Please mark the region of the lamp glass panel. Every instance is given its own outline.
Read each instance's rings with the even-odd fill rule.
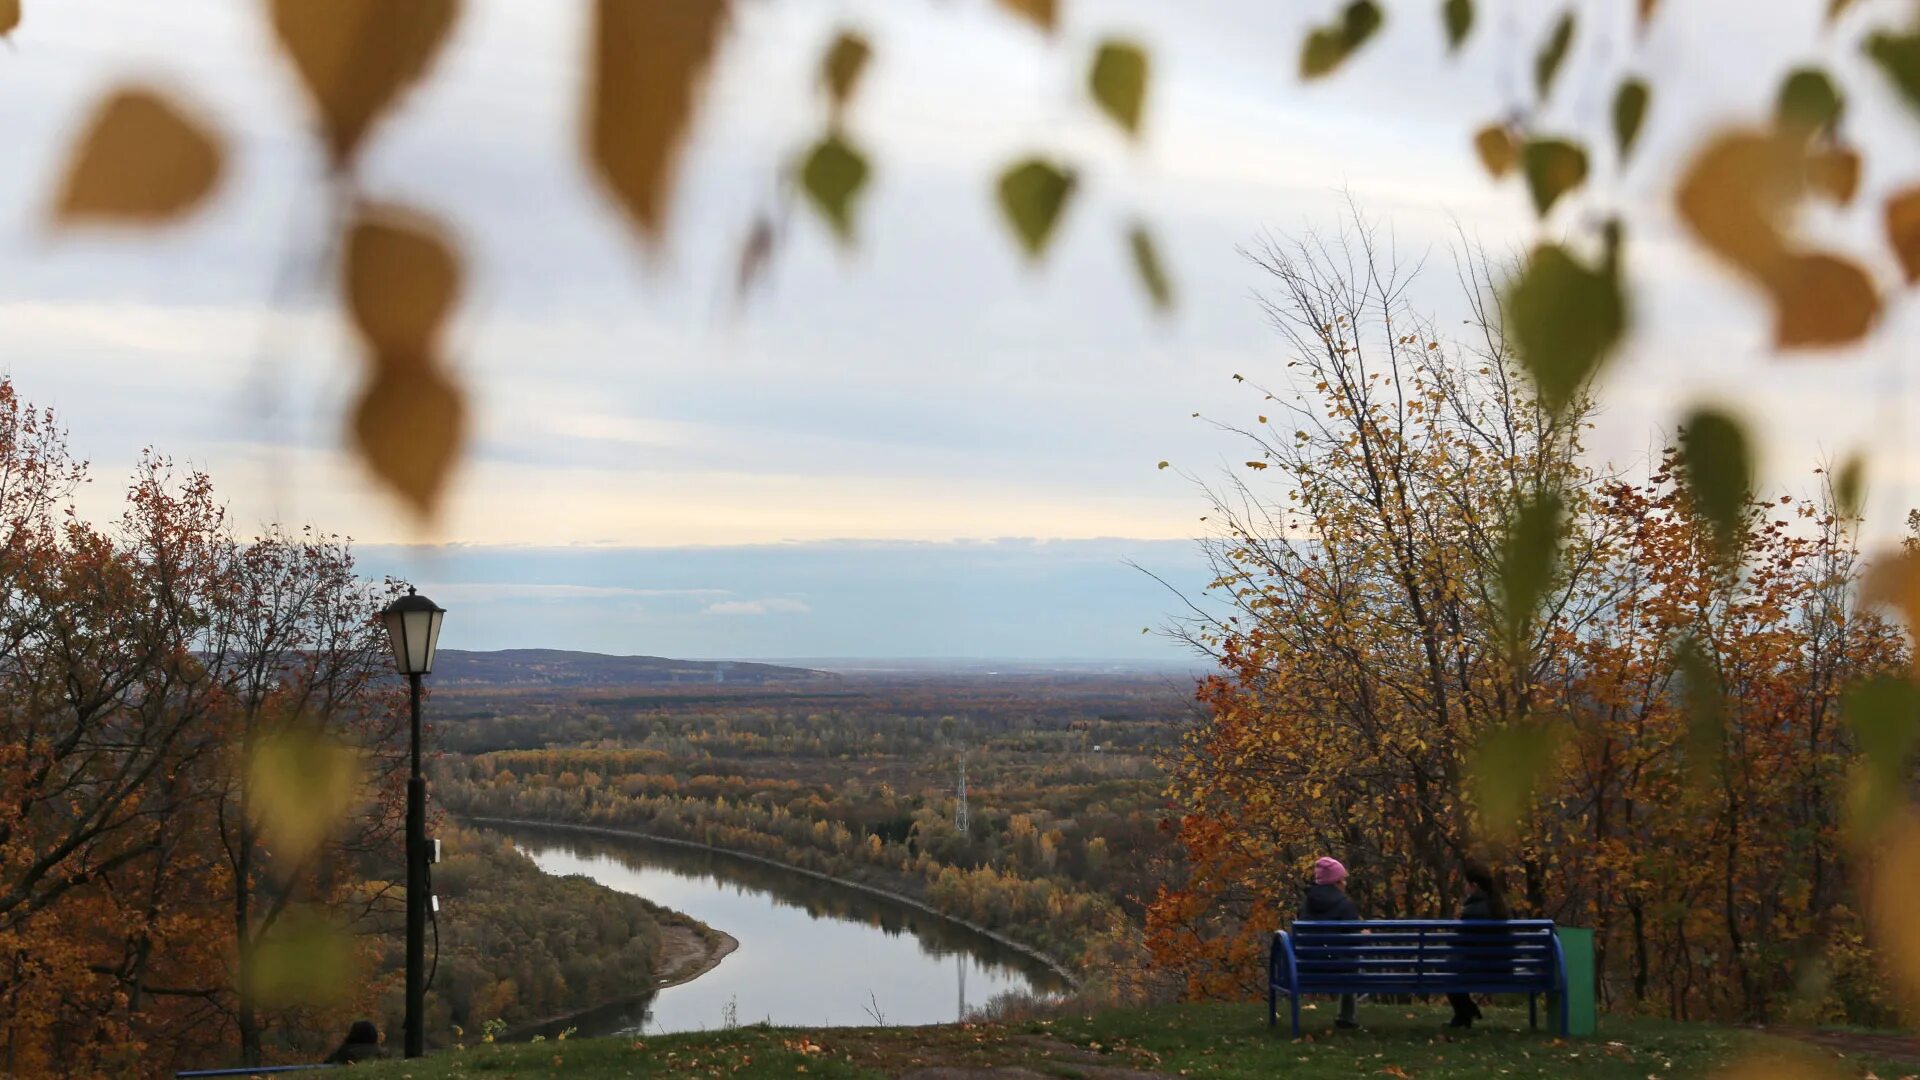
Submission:
[[[411,670],[408,665],[407,632],[407,617],[405,613],[391,610],[382,612],[382,619],[388,634],[396,668],[401,673],[407,673]]]
[[[424,653],[422,665],[420,669],[423,674],[430,674],[437,650],[437,641],[445,612],[441,610],[432,610],[429,615],[424,641]]]
[[[430,670],[431,654],[431,638],[438,613],[428,610],[411,610],[403,613],[402,617],[405,622],[405,653],[403,671],[410,674],[415,673],[425,674]]]

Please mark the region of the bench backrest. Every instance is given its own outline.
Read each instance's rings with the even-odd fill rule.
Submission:
[[[1306,992],[1320,986],[1353,992],[1419,992],[1433,990],[1464,990],[1483,993],[1556,989],[1562,978],[1562,957],[1551,920],[1374,920],[1353,922],[1295,921],[1288,935],[1293,985]]]

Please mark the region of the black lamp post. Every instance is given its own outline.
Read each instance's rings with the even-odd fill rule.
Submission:
[[[428,845],[425,830],[425,783],[421,768],[421,710],[422,676],[431,672],[444,610],[409,586],[407,594],[398,598],[381,613],[399,672],[409,677],[411,693],[411,771],[408,787],[406,830],[407,889],[405,1027],[405,1055],[410,1058],[424,1055],[425,928],[430,900],[427,894]]]

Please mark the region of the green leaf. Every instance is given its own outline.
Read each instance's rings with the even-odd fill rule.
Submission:
[[[261,1000],[276,1006],[311,1006],[339,999],[358,981],[352,950],[352,937],[344,929],[332,925],[321,912],[307,908],[293,908],[278,921],[252,954],[252,983]]]
[[[1879,32],[1870,36],[1864,44],[1868,55],[1901,92],[1910,108],[1920,108],[1920,30],[1901,34]]]
[[[1585,388],[1621,339],[1627,320],[1625,300],[1615,267],[1590,268],[1558,244],[1537,247],[1507,293],[1505,307],[1519,360],[1534,381],[1541,403],[1555,414],[1563,413]]]
[[[1687,720],[1686,753],[1690,785],[1697,791],[1703,791],[1720,776],[1725,756],[1725,700],[1720,676],[1706,650],[1695,636],[1687,635],[1676,647],[1674,660]]]
[[[1840,121],[1845,103],[1826,72],[1813,68],[1803,68],[1791,72],[1783,82],[1776,103],[1776,124],[1785,132],[1808,137],[1829,129]]]
[[[836,109],[843,107],[853,94],[871,57],[871,48],[865,37],[852,31],[842,31],[829,48],[822,61],[820,79]]]
[[[1562,14],[1541,50],[1536,56],[1534,68],[1536,93],[1543,102],[1550,96],[1554,83],[1571,45],[1575,30],[1575,16],[1570,10]]]
[[[304,722],[257,740],[248,762],[252,810],[270,847],[296,862],[313,850],[354,806],[361,793],[361,755]]]
[[[1374,0],[1354,0],[1342,9],[1338,22],[1332,25],[1313,29],[1303,45],[1300,69],[1302,79],[1314,79],[1328,74],[1337,68],[1378,31],[1384,20],[1384,15]]]
[[[1461,47],[1471,30],[1474,20],[1474,11],[1472,0],[1444,0],[1442,14],[1450,51],[1456,51]]]
[[[1853,773],[1849,802],[1849,825],[1859,839],[1870,839],[1907,804],[1907,781],[1915,748],[1920,744],[1920,688],[1908,679],[1881,675],[1849,687],[1842,701],[1842,712],[1852,732],[1854,744],[1860,756]]]
[[[1156,309],[1162,312],[1170,311],[1174,305],[1173,291],[1150,234],[1143,224],[1136,223],[1131,229],[1129,235],[1129,245],[1134,265],[1142,285],[1146,290]]]
[[[1839,511],[1844,517],[1858,519],[1863,514],[1865,491],[1865,460],[1861,454],[1856,453],[1848,458],[1839,469],[1834,480],[1834,495]]]
[[[996,188],[1002,211],[1029,257],[1036,259],[1046,250],[1063,209],[1074,191],[1077,181],[1073,173],[1038,157],[1010,166],[1002,175]]]
[[[1098,48],[1088,79],[1089,92],[1105,113],[1130,134],[1138,135],[1148,77],[1149,65],[1146,52],[1134,43],[1109,39]]]
[[[1586,151],[1581,146],[1561,138],[1530,139],[1522,150],[1522,161],[1530,192],[1539,215],[1544,217],[1564,193],[1583,184],[1589,171]]]
[[[1509,647],[1517,657],[1522,654],[1535,613],[1553,578],[1557,564],[1562,529],[1563,503],[1558,491],[1543,490],[1518,506],[1509,524],[1503,547],[1501,571],[1503,615]]]
[[[860,193],[868,182],[870,169],[863,155],[845,140],[838,131],[831,131],[815,145],[801,168],[801,184],[810,201],[842,241],[851,241],[854,206]]]
[[[1726,413],[1710,408],[1698,408],[1683,420],[1679,437],[1681,473],[1696,510],[1709,526],[1723,558],[1730,562],[1738,552],[1742,524],[1751,500],[1753,473],[1748,438],[1742,426]]]
[[[1612,109],[1612,118],[1618,156],[1623,163],[1629,158],[1636,143],[1650,104],[1651,89],[1643,79],[1631,78],[1621,82],[1615,96]]]
[[[1489,838],[1498,842],[1515,840],[1542,778],[1554,763],[1564,733],[1561,723],[1551,720],[1531,720],[1494,729],[1478,744],[1468,760],[1467,776],[1472,798]]]

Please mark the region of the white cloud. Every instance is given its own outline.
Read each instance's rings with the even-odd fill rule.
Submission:
[[[804,601],[788,598],[775,597],[751,600],[721,601],[709,605],[705,610],[706,614],[759,616],[773,614],[807,614],[812,610]]]
[[[449,582],[445,583],[421,583],[419,589],[438,600],[477,603],[529,600],[574,601],[579,600],[726,596],[731,590],[712,588],[689,588],[667,589],[561,584],[478,582]]]

